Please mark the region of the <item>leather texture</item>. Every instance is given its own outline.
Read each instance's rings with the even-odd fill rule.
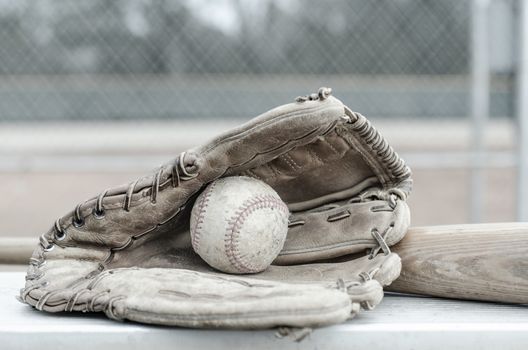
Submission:
[[[20,300],[40,310],[51,312],[74,311],[103,312],[113,319],[189,327],[264,328],[277,326],[310,327],[341,322],[355,315],[361,308],[369,310],[381,301],[384,287],[398,277],[401,267],[400,258],[388,248],[402,239],[410,223],[410,215],[406,200],[412,188],[411,171],[364,116],[351,110],[329,94],[331,89],[321,88],[318,93],[298,98],[295,102],[275,108],[201,146],[183,153],[151,174],[124,185],[109,189],[82,203],[56,221],[50,230],[42,235],[30,261],[25,285],[20,294]],[[288,206],[291,213],[288,233],[283,249],[272,266],[259,274],[234,276],[213,270],[198,257],[191,248],[189,221],[192,205],[205,186],[218,178],[237,175],[253,177],[270,185]]]

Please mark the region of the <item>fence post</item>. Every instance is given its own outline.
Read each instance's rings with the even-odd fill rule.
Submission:
[[[484,136],[485,128],[489,115],[489,92],[490,88],[489,75],[490,70],[489,63],[488,18],[488,14],[489,0],[472,0],[471,23],[471,132],[471,145],[472,157],[470,174],[470,220],[473,222],[481,222],[483,218],[485,183],[484,164],[485,166],[485,143]]]
[[[518,162],[517,181],[518,185],[517,198],[517,221],[528,221],[528,4],[526,0],[521,0],[517,2],[519,6],[518,39],[519,54],[518,57],[516,109],[518,128]]]

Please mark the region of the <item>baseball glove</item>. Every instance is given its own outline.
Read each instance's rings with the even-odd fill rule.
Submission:
[[[355,315],[361,308],[370,309],[382,301],[383,287],[397,278],[401,269],[400,258],[388,248],[402,239],[409,225],[410,217],[406,199],[411,189],[410,170],[365,117],[352,111],[330,95],[330,89],[321,88],[318,93],[297,98],[296,102],[275,108],[197,148],[184,152],[152,174],[125,185],[105,190],[95,197],[77,205],[73,210],[57,220],[51,229],[42,235],[30,261],[25,288],[21,289],[20,300],[40,310],[51,312],[73,311],[104,312],[113,319],[190,327],[263,328],[278,326],[307,327],[341,322]],[[291,212],[288,235],[283,249],[273,265],[263,272],[249,276],[225,274],[210,268],[192,251],[189,230],[190,211],[197,196],[206,185],[218,178],[236,175],[249,176],[263,181],[276,190]]]

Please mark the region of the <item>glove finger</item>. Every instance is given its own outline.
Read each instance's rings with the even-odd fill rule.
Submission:
[[[409,206],[403,201],[396,201],[394,206],[387,205],[387,201],[378,200],[361,203],[336,204],[328,209],[324,207],[318,210],[296,213],[290,218],[290,226],[283,249],[275,260],[276,264],[286,265],[304,263],[346,255],[365,251],[366,249],[379,247],[381,243],[391,246],[400,241],[405,234],[410,223]],[[378,242],[379,236],[385,242]],[[375,210],[380,207],[384,210]],[[378,233],[377,238],[374,233]]]
[[[351,316],[352,302],[347,293],[340,289],[338,285],[326,286],[311,284],[294,284],[272,281],[266,281],[225,274],[212,274],[180,269],[148,269],[124,268],[107,271],[87,286],[91,293],[108,292],[99,296],[94,306],[94,311],[103,311],[110,317],[116,319],[125,319],[147,323],[192,327],[248,328],[250,329],[280,326],[300,327],[325,325],[342,322]],[[76,301],[84,305],[89,304],[89,299]]]

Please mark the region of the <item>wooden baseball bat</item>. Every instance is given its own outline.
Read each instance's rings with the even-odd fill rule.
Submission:
[[[410,229],[404,239],[391,249],[402,258],[402,272],[399,278],[386,289],[390,291],[450,298],[528,304],[528,223],[498,223],[494,224],[482,224],[416,227]]]
[[[389,286],[387,290],[396,292],[452,298],[528,304],[528,223],[500,223],[490,224],[431,226],[410,228],[404,239],[391,249],[402,258],[402,272],[400,277]],[[0,264],[26,264],[37,242],[36,238],[0,238]]]

